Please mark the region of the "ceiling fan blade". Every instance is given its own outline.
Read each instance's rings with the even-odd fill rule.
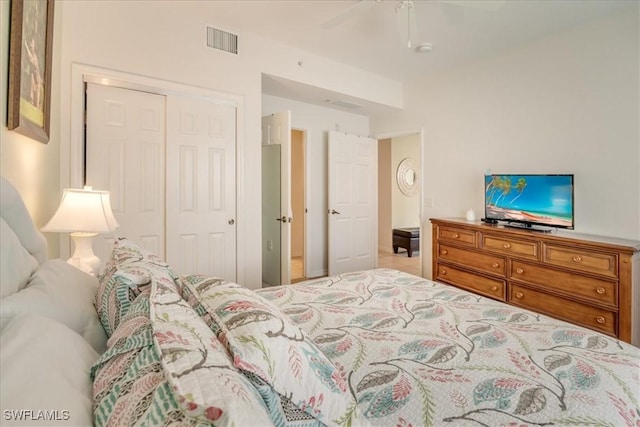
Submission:
[[[383,0],[359,0],[358,2],[350,6],[342,12],[334,17],[324,22],[321,26],[325,29],[330,29],[338,26],[350,19],[352,17],[360,13],[381,2]]]

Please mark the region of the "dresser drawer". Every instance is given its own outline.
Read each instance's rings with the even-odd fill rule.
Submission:
[[[591,306],[556,296],[549,295],[545,293],[517,285],[511,283],[508,298],[508,302],[512,304],[524,307],[529,309],[584,326],[613,336],[617,336],[617,317],[616,312]]]
[[[543,246],[543,261],[547,263],[569,268],[577,271],[594,273],[610,277],[617,278],[618,274],[617,268],[618,262],[617,255],[609,253],[592,252],[568,247],[545,244]]]
[[[556,292],[562,293],[572,298],[574,297],[588,301],[611,306],[618,307],[618,287],[617,282],[577,275],[567,272],[559,271],[537,265],[516,261],[512,261],[508,275],[509,279],[535,284],[538,288],[544,288]]]
[[[438,228],[438,239],[443,241],[454,242],[465,245],[465,246],[474,247],[476,246],[476,232],[465,229],[459,228],[440,226]]]
[[[483,272],[504,277],[506,273],[505,263],[505,258],[495,255],[484,253],[475,252],[443,244],[438,244],[438,258],[452,262]]]
[[[464,289],[501,301],[505,301],[505,281],[501,280],[488,278],[447,265],[438,263],[436,274],[436,280],[449,283]]]
[[[499,237],[491,235],[482,235],[482,246],[484,249],[509,255],[535,260],[539,260],[539,247],[537,242],[526,241]]]

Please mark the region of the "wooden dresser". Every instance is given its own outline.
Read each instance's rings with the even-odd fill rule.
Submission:
[[[564,231],[542,232],[510,228],[461,219],[431,219],[433,236],[433,280],[448,283],[485,296],[558,318],[616,337],[640,347],[640,242],[636,241],[588,235]]]

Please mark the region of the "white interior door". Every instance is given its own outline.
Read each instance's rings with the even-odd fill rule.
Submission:
[[[235,201],[236,179],[235,159],[236,133],[236,106],[216,103],[212,100],[171,95],[167,99],[167,160],[166,176],[167,186],[167,262],[180,274],[198,273],[236,281],[236,206]]]
[[[275,219],[281,219],[280,199],[281,195],[281,176],[280,172],[281,156],[281,146],[276,144],[262,146],[262,250],[262,278],[263,286],[276,286],[282,284],[281,251],[281,222]]]
[[[262,117],[262,146],[279,145],[280,158],[278,165],[273,159],[275,150],[263,150],[263,154],[268,153],[262,159],[263,177],[271,176],[278,171],[280,179],[279,198],[273,195],[278,189],[274,187],[275,178],[267,183],[263,182],[263,252],[263,284],[270,285],[291,284],[291,222],[294,220],[291,205],[291,116],[290,111],[285,111]],[[274,236],[278,232],[280,236],[280,249],[278,253]],[[273,271],[278,265],[280,269],[280,282],[277,281],[277,274]],[[279,214],[274,216],[275,210],[273,205],[279,205]]]
[[[87,111],[86,138],[86,184],[97,190],[110,190],[111,207],[120,226],[114,233],[100,236],[93,242],[96,254],[104,262],[111,252],[113,236],[126,236],[164,259],[165,253],[165,190],[164,179],[165,157],[165,96],[110,86],[87,83],[86,107]]]
[[[328,258],[329,276],[351,271],[370,269],[375,267],[377,246],[377,141],[371,138],[330,131],[329,136],[328,152],[329,174],[329,231]]]

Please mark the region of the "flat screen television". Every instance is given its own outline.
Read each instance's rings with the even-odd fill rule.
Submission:
[[[511,225],[530,228],[535,225],[570,229],[574,229],[574,176],[570,174],[492,174],[485,176],[485,220],[489,222],[504,221]]]

